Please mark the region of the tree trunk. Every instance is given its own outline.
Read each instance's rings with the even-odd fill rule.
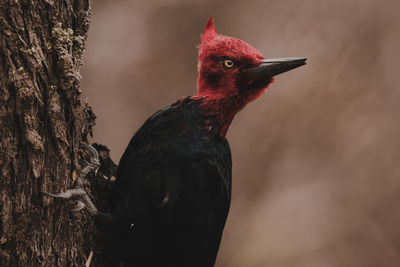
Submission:
[[[0,266],[84,266],[91,251],[96,252],[91,266],[101,266],[101,257],[96,257],[97,247],[96,231],[91,218],[85,211],[73,213],[70,204],[44,196],[41,192],[60,192],[72,187],[79,171],[83,167],[78,160],[81,156],[80,143],[85,140],[94,122],[94,116],[87,104],[83,106],[80,101],[80,70],[82,66],[82,55],[89,25],[90,9],[89,0],[1,0],[0,5]]]

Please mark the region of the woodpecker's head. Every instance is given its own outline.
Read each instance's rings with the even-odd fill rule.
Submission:
[[[306,60],[305,58],[286,58],[265,60],[261,53],[255,48],[243,41],[232,37],[221,35],[216,32],[212,17],[208,21],[204,33],[201,38],[202,42],[199,46],[198,70],[199,74],[197,83],[198,87],[198,92],[197,96],[212,99],[222,99],[226,98],[235,99],[241,109],[247,103],[255,99],[261,95],[272,81],[274,76],[298,67],[304,65]]]

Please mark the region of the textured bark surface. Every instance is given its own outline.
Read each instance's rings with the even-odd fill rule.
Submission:
[[[40,191],[59,192],[72,187],[82,165],[78,159],[83,155],[79,147],[80,143],[85,140],[94,122],[94,116],[89,107],[80,103],[80,70],[82,66],[82,56],[89,24],[90,8],[88,0],[43,0],[39,1],[21,0],[2,0],[0,4],[0,246],[0,266],[83,266],[90,252],[94,251],[94,257],[91,266],[101,266],[100,258],[97,254],[96,233],[92,220],[85,211],[73,213],[70,208],[73,204],[57,200],[44,196]]]

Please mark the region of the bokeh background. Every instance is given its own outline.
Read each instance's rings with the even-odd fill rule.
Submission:
[[[233,156],[233,199],[216,267],[273,267],[386,266],[400,266],[400,87],[400,1],[353,0],[293,0],[289,1],[267,0],[230,1],[182,0],[97,0],[92,3],[92,21],[87,44],[82,84],[82,89],[98,117],[93,140],[110,146],[114,161],[118,161],[132,135],[153,112],[183,96],[195,94],[196,76],[197,45],[200,41],[200,35],[210,14],[214,17],[218,32],[243,39],[259,49],[266,58],[296,56],[308,58],[308,65],[277,77],[264,96],[249,105],[237,115],[228,133]]]

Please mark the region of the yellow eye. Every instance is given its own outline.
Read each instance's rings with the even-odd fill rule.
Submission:
[[[234,66],[234,62],[230,59],[224,59],[223,62],[223,66],[227,68],[233,68]]]

